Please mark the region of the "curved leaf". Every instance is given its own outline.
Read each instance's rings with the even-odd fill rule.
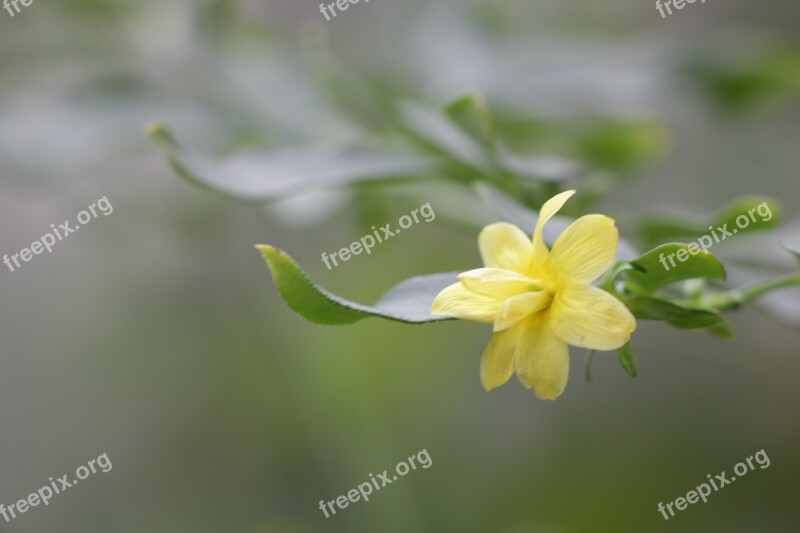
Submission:
[[[450,317],[430,315],[429,311],[436,295],[445,287],[457,281],[457,273],[443,273],[413,277],[402,282],[391,289],[373,306],[362,305],[337,296],[314,284],[292,258],[282,250],[270,245],[256,245],[269,267],[278,290],[289,307],[305,318],[316,323],[332,325],[352,324],[365,318],[373,316],[406,323],[424,323],[451,319]]]
[[[665,321],[674,326],[683,329],[699,329],[717,325],[723,321],[722,315],[715,311],[700,309],[688,309],[662,299],[643,296],[637,296],[623,299],[623,302],[636,317],[643,320],[652,320]]]
[[[237,199],[254,202],[266,202],[282,198],[314,188],[328,188],[370,181],[417,178],[434,168],[429,159],[416,155],[363,148],[282,147],[260,152],[241,153],[227,158],[212,158],[182,147],[163,125],[154,125],[147,131],[164,153],[174,170],[182,177],[199,186]]]
[[[617,350],[617,353],[620,364],[623,369],[628,376],[633,378],[637,377],[637,371],[631,343],[630,341]]]
[[[688,245],[679,243],[670,243],[655,247],[630,263],[636,268],[626,272],[627,279],[633,282],[646,291],[653,291],[663,286],[683,280],[701,278],[726,279],[726,273],[723,266],[715,256],[699,248],[692,248]]]

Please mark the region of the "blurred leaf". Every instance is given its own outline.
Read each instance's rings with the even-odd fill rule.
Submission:
[[[433,316],[429,313],[433,300],[438,293],[447,286],[457,282],[457,273],[442,273],[415,277],[405,280],[391,289],[373,306],[365,306],[339,297],[314,284],[290,256],[278,248],[268,245],[258,245],[257,248],[269,267],[278,290],[289,307],[305,318],[316,323],[332,325],[350,324],[372,316],[408,323],[423,323],[446,320],[450,317]]]
[[[390,203],[386,196],[386,192],[375,183],[366,183],[356,187],[354,208],[357,219],[363,227],[368,227],[373,224],[375,220],[389,220],[391,216]]]
[[[574,160],[553,156],[543,156],[521,155],[510,152],[504,145],[500,144],[497,148],[496,154],[496,163],[512,175],[533,181],[550,182],[564,181],[575,177],[581,169],[580,165]]]
[[[708,331],[715,336],[726,339],[732,338],[734,336],[734,332],[732,328],[728,322],[723,320],[708,328]]]
[[[767,230],[775,227],[780,217],[778,202],[770,198],[750,195],[740,197],[723,207],[716,215],[711,223],[713,230],[724,228],[734,234]],[[748,222],[741,221],[742,225],[737,224],[737,218],[744,217]],[[706,226],[705,232],[711,231]],[[717,231],[718,235],[723,231]],[[724,237],[719,235],[720,240]],[[729,234],[726,238],[730,238]]]
[[[554,148],[561,145],[562,133],[558,131],[556,122],[537,118],[522,116],[517,109],[497,109],[493,115],[497,135],[514,150],[525,151],[523,150]]]
[[[521,116],[518,110],[500,109],[494,115],[497,135],[513,150],[523,153],[546,153],[580,160],[586,167],[616,172],[625,172],[648,164],[664,153],[667,140],[667,131],[661,123],[650,120],[636,120],[605,117],[558,120],[544,119]]]
[[[307,191],[311,188],[327,188],[367,182],[418,178],[433,169],[433,163],[427,158],[414,155],[362,148],[356,149],[325,149],[308,146],[300,147],[279,148],[257,153],[244,153],[221,159],[216,159],[187,150],[175,142],[171,134],[161,124],[149,128],[149,134],[162,150],[172,166],[179,175],[200,187],[245,201],[266,202]]]
[[[654,159],[662,154],[665,143],[665,134],[663,126],[657,123],[649,122],[626,122],[614,120],[600,120],[578,135],[578,148],[581,156],[587,160],[593,166],[621,172],[628,171],[649,163]]]
[[[683,329],[699,329],[715,325],[723,320],[722,315],[714,311],[697,309],[688,309],[677,305],[671,302],[656,297],[636,296],[635,297],[623,298],[623,302],[636,317],[643,320],[650,320],[665,321],[676,327]]]
[[[486,147],[489,148],[494,147],[495,139],[493,120],[482,95],[473,93],[461,97],[448,104],[445,108],[445,113],[457,124],[464,130]]]
[[[677,243],[672,243],[659,246],[630,262],[637,268],[626,272],[627,279],[633,282],[646,291],[650,292],[669,284],[684,280],[698,278],[709,278],[726,280],[726,273],[724,267],[713,255],[698,248],[693,248],[688,245]],[[695,255],[690,251],[695,249]],[[681,255],[685,258],[682,262]]]
[[[774,52],[748,65],[720,65],[718,61],[699,62],[689,65],[686,70],[690,77],[697,81],[716,103],[725,108],[736,111],[743,111],[757,107],[770,101],[786,97],[793,98],[800,96],[800,50],[793,49]]]
[[[447,105],[442,113],[408,102],[401,104],[401,119],[406,129],[430,150],[477,171],[471,178],[475,180],[494,180],[497,174],[506,173],[509,180],[513,181],[517,178],[546,182],[561,181],[575,176],[580,167],[577,162],[561,157],[512,153],[503,143],[496,142],[494,122],[481,95],[472,94],[459,98]]]
[[[370,131],[383,130],[390,127],[397,119],[397,114],[393,87],[380,79],[358,71],[325,51],[317,50],[317,54],[313,56],[315,72],[321,85],[326,89],[333,103],[345,116],[359,123]]]
[[[470,135],[461,128],[459,124],[450,117],[442,113],[411,102],[402,102],[400,106],[400,113],[405,129],[430,150],[436,153],[447,157],[456,162],[478,169],[487,169],[490,165],[486,150]]]
[[[621,366],[627,375],[633,378],[637,377],[637,371],[634,357],[631,342],[629,341],[617,350],[618,358]]]
[[[696,240],[706,235],[712,237],[716,234],[715,242],[729,238],[733,235],[748,232],[769,230],[775,227],[780,217],[780,207],[776,201],[768,197],[749,195],[737,198],[724,206],[712,217],[704,221],[689,221],[684,217],[661,215],[646,218],[640,221],[639,228],[640,235],[645,244],[650,246],[670,240],[687,239]],[[737,225],[736,221],[738,216],[743,216],[748,219],[746,223],[741,219],[742,226]]]

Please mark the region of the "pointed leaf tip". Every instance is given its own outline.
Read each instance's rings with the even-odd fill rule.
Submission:
[[[407,323],[424,323],[445,320],[450,318],[430,315],[431,304],[438,293],[448,285],[456,282],[456,273],[444,273],[413,277],[402,282],[385,293],[375,306],[368,306],[356,303],[335,295],[315,284],[288,254],[279,248],[269,245],[255,245],[271,272],[274,281],[282,297],[290,308],[305,318],[316,323],[334,325],[350,324],[372,316]]]
[[[633,378],[637,377],[637,371],[631,343],[630,341],[617,350],[618,358],[621,366],[627,375]]]

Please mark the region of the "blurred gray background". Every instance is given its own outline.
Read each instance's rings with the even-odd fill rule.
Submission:
[[[556,402],[540,402],[514,380],[487,395],[480,387],[477,363],[491,332],[478,324],[452,322],[416,327],[369,319],[351,327],[322,327],[303,321],[285,306],[253,244],[268,243],[286,248],[325,288],[369,304],[391,285],[412,275],[477,267],[476,233],[447,222],[445,213],[463,211],[460,196],[436,183],[401,184],[380,191],[388,210],[372,217],[348,190],[267,207],[242,204],[195,188],[177,177],[143,131],[147,122],[162,119],[192,145],[217,154],[291,140],[314,142],[365,137],[365,130],[344,119],[316,75],[321,68],[373,77],[394,93],[440,105],[467,90],[480,90],[492,105],[551,120],[614,117],[657,124],[659,144],[651,160],[630,170],[625,183],[601,205],[622,227],[635,213],[675,205],[706,214],[744,193],[772,195],[783,204],[783,233],[755,237],[745,254],[768,257],[782,239],[798,235],[799,89],[715,95],[692,76],[692,64],[746,69],[777,50],[799,50],[797,1],[695,3],[663,20],[650,1],[376,1],[357,4],[328,23],[312,1],[36,1],[14,18],[0,11],[0,253],[15,253],[105,195],[114,207],[113,215],[98,218],[15,272],[0,271],[0,501],[7,506],[106,451],[114,470],[96,475],[0,528],[10,532],[190,532],[430,531],[434,532],[799,531],[799,294],[787,292],[785,326],[752,307],[730,317],[738,335],[730,341],[641,321],[634,339],[640,372],[635,381],[623,375],[612,353],[595,357],[593,383],[583,381],[583,350],[572,349],[572,373],[566,393]],[[441,216],[331,271],[319,262],[320,252],[335,250],[428,200]],[[317,507],[421,449],[428,449],[434,466],[419,470],[327,520]],[[763,448],[772,462],[665,522],[655,509]],[[746,243],[720,243],[721,258]]]

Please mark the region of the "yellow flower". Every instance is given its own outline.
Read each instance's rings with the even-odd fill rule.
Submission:
[[[576,191],[566,191],[550,199],[543,205],[531,240],[516,226],[506,223],[497,223],[485,227],[479,235],[479,248],[485,267],[462,273],[458,276],[459,282],[441,290],[432,304],[432,314],[492,324],[494,332],[481,360],[481,381],[487,391],[504,384],[515,371],[520,381],[542,399],[556,399],[563,391],[568,380],[569,366],[568,345],[598,350],[612,350],[626,344],[636,326],[634,317],[620,301],[591,283],[609,269],[615,258],[619,234],[612,219],[597,214],[582,216],[561,233],[549,251],[542,237],[542,228]]]

